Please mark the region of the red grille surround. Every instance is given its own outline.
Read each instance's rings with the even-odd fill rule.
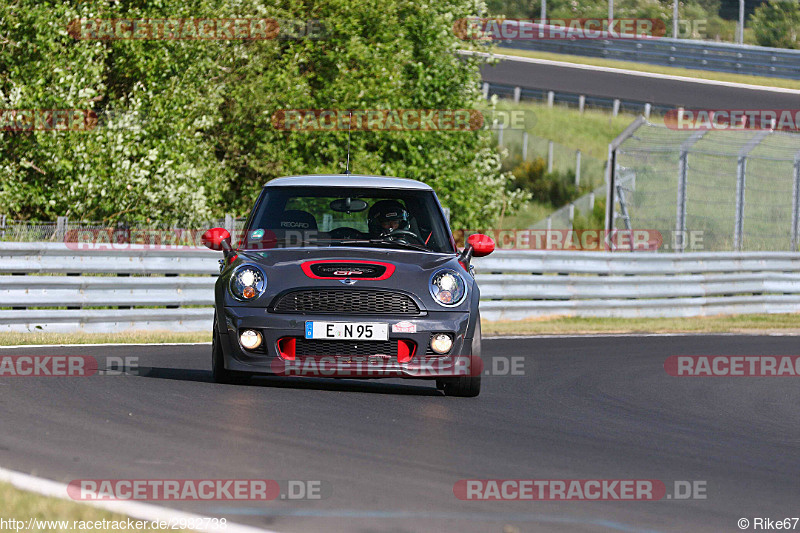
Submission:
[[[417,346],[414,341],[406,339],[390,339],[386,341],[352,341],[317,339],[306,339],[302,337],[282,337],[277,342],[277,346],[280,357],[286,360],[294,360],[298,357],[316,357],[327,356],[331,357],[346,356],[375,356],[379,355],[395,357],[399,363],[409,362],[415,355]]]

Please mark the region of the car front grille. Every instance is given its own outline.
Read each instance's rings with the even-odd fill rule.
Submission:
[[[295,356],[363,356],[384,355],[396,357],[398,352],[398,340],[380,341],[353,341],[331,340],[296,338],[295,351]]]
[[[420,310],[416,303],[408,296],[397,292],[365,289],[315,289],[293,291],[278,297],[271,308],[277,313],[318,313],[416,315],[420,314]]]

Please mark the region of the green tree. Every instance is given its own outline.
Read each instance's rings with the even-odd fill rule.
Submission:
[[[16,218],[49,219],[64,214],[83,219],[173,220],[198,221],[227,212],[246,213],[263,183],[281,175],[307,173],[341,173],[345,166],[346,132],[288,132],[275,130],[270,119],[274,112],[287,109],[457,109],[476,107],[481,100],[478,68],[482,60],[457,54],[458,50],[479,45],[459,40],[452,29],[457,18],[480,15],[480,6],[468,0],[421,1],[399,0],[286,0],[278,3],[236,0],[121,0],[115,3],[43,0],[9,0],[0,7],[0,107],[5,109],[92,108],[101,118],[93,132],[0,132],[0,211]],[[453,224],[474,227],[491,224],[501,211],[512,212],[527,196],[509,187],[511,175],[503,171],[489,131],[464,132],[354,132],[352,136],[352,171],[416,178],[433,185],[453,215]],[[66,29],[75,18],[178,18],[182,17],[271,17],[280,20],[321,20],[327,31],[324,39],[279,39],[264,41],[205,41],[75,40]]]
[[[760,5],[750,17],[750,25],[754,32],[757,43],[762,46],[795,49],[800,48],[800,42],[797,37],[800,33],[800,3],[795,1],[777,0],[771,0]]]

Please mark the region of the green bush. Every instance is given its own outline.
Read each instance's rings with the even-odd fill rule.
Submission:
[[[575,172],[571,170],[562,173],[555,171],[546,173],[546,161],[541,157],[522,162],[511,171],[514,176],[513,186],[522,190],[530,192],[534,200],[540,202],[546,202],[554,206],[560,206],[568,203],[580,196],[581,192],[574,184]]]
[[[605,198],[596,198],[594,204],[592,211],[588,213],[584,213],[577,209],[575,210],[572,228],[575,230],[599,229],[605,227]]]
[[[682,34],[678,36],[684,38],[734,41],[735,36],[736,22],[722,19],[720,15],[721,0],[690,0],[680,2],[680,19],[687,21],[705,21],[706,25],[702,33],[692,31],[692,35]],[[623,0],[615,2],[614,15],[616,19],[631,18],[649,18],[663,21],[667,36],[672,36],[672,0]],[[547,18],[608,18],[608,0],[603,0],[547,0]],[[539,19],[541,12],[541,1],[509,0],[487,0],[488,11],[494,16],[502,15],[509,18],[526,19]],[[683,28],[685,32],[690,28]]]
[[[800,5],[797,1],[771,0],[760,5],[751,16],[750,21],[757,43],[762,46],[795,49],[800,48],[800,42],[798,38],[800,34]]]

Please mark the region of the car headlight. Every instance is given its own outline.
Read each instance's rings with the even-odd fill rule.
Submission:
[[[459,305],[464,299],[466,295],[466,283],[463,277],[459,273],[454,270],[448,269],[438,270],[431,278],[429,287],[431,295],[441,305],[450,307]]]
[[[230,289],[233,296],[238,299],[244,301],[249,301],[253,300],[259,296],[265,291],[267,284],[267,280],[266,276],[260,268],[252,265],[241,265],[233,271],[230,280]]]

